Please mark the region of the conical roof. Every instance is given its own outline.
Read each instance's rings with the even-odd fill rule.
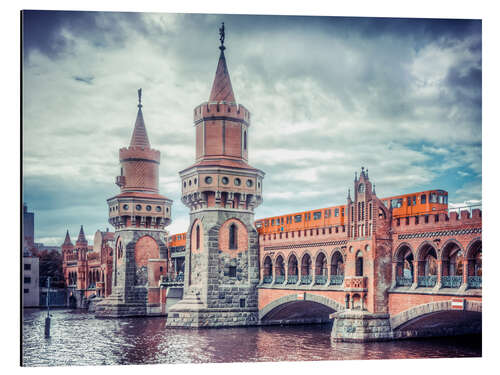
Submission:
[[[228,102],[235,102],[235,98],[231,83],[230,77],[228,71],[224,54],[224,47],[221,46],[221,51],[215,76],[209,100],[211,102],[225,101]]]
[[[142,105],[139,103],[139,107],[133,133],[130,144],[130,147],[139,147],[150,148],[150,145],[143,117],[142,110]]]
[[[64,246],[73,246],[73,245],[70,238],[69,231],[68,229],[66,235],[63,245]]]
[[[77,245],[85,245],[87,244],[87,240],[86,240],[83,228],[83,225],[81,225],[81,228],[79,233],[78,238],[76,242]]]

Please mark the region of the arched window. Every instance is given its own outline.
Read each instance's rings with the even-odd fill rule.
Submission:
[[[230,225],[229,232],[229,249],[237,249],[237,227],[234,223]]]
[[[356,255],[356,276],[363,276],[363,256],[361,251],[358,251]]]
[[[200,246],[200,228],[198,224],[196,227],[196,249],[199,250]]]

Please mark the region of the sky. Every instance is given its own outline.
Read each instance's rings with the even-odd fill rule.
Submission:
[[[186,231],[189,220],[188,208],[180,202],[181,183],[178,172],[194,162],[193,108],[208,99],[219,56],[219,23],[225,22],[225,54],[236,100],[251,111],[252,121],[249,133],[249,164],[266,172],[263,184],[263,204],[255,210],[255,219],[345,203],[348,188],[352,188],[355,173],[366,167],[379,197],[436,189],[448,190],[450,205],[482,200],[482,26],[480,20],[313,17],[299,16],[265,16],[145,13],[26,11],[23,16],[22,96],[23,146],[23,200],[35,214],[35,240],[50,245],[60,245],[68,228],[74,242],[82,224],[90,242],[96,229],[113,229],[107,221],[108,211],[106,200],[120,191],[113,180],[119,173],[118,149],[129,144],[137,111],[137,88],[142,88],[143,113],[151,146],[161,151],[160,192],[173,200],[172,223],[167,229],[171,234]]]

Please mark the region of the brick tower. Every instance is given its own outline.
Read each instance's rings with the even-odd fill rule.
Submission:
[[[158,273],[150,268],[159,262],[166,265],[167,251],[165,240],[166,233],[165,228],[171,221],[171,200],[159,194],[158,184],[160,157],[160,152],[151,148],[147,134],[142,111],[141,96],[142,90],[138,89],[139,98],[138,111],[134,129],[129,147],[120,149],[119,154],[121,169],[120,175],[116,177],[116,183],[120,188],[121,193],[107,200],[109,208],[109,222],[115,227],[112,281],[112,294],[98,305],[96,311],[96,316],[109,316],[113,317],[145,315],[149,312],[148,297],[149,291],[159,285],[151,285],[148,281],[148,272]],[[162,268],[162,273],[166,275],[166,267]]]
[[[182,201],[190,210],[190,224],[187,232],[185,270],[184,298],[169,310],[166,326],[236,326],[256,324],[258,319],[257,292],[256,286],[259,281],[258,246],[258,234],[254,226],[254,208],[262,202],[262,180],[265,173],[248,165],[248,131],[250,124],[250,112],[243,106],[236,103],[224,54],[224,24],[220,30],[221,37],[220,56],[209,100],[194,109],[195,142],[196,156],[195,164],[180,172],[182,187]]]
[[[391,338],[391,329],[389,321],[387,291],[391,284],[391,243],[390,228],[391,216],[390,212],[376,195],[374,187],[369,180],[368,171],[362,167],[359,177],[355,174],[354,185],[354,200],[349,193],[346,206],[347,246],[345,276],[344,285],[346,310],[334,314],[335,319],[332,334],[333,340],[356,341],[384,340]]]

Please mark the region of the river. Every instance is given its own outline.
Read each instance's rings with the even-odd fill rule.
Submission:
[[[26,309],[23,315],[23,330],[22,357],[24,366],[120,365],[131,364],[204,363],[268,361],[347,360],[373,359],[481,357],[481,335],[445,338],[417,339],[375,343],[335,343],[330,340],[331,324],[261,327],[212,329],[166,329],[164,317],[150,318],[96,319],[93,314],[78,310],[51,310],[51,338],[44,338],[44,323],[46,311]]]

